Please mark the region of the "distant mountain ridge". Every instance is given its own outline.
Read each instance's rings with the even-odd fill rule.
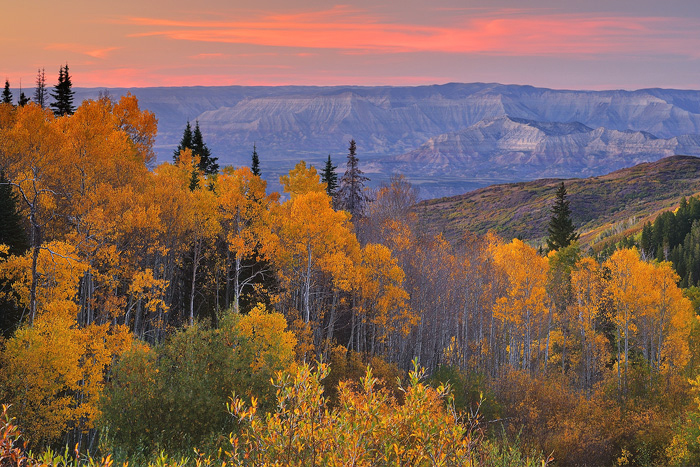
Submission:
[[[409,153],[441,135],[460,132],[480,122],[507,116],[516,124],[519,119],[540,123],[539,128],[549,137],[547,124],[581,125],[594,129],[602,128],[622,132],[646,132],[660,139],[667,139],[700,133],[700,91],[649,89],[633,91],[589,91],[555,90],[528,86],[482,83],[450,84],[409,87],[311,86],[241,87],[138,88],[129,90],[139,98],[141,106],[154,112],[159,119],[159,133],[155,146],[160,160],[169,160],[180,138],[186,121],[199,120],[205,139],[221,164],[249,165],[253,143],[257,146],[264,176],[271,180],[287,172],[299,158],[320,166],[330,152],[335,162],[342,165],[350,138],[356,139],[360,162],[374,181],[385,179],[399,167],[387,159]],[[406,172],[407,177],[423,187],[427,194],[454,193],[500,181],[521,180],[519,170],[499,178],[474,177],[466,165],[452,171],[444,180],[428,179],[422,171]],[[96,97],[102,89],[76,89],[76,101]],[[654,160],[668,154],[665,148],[661,153],[643,155],[644,160]],[[126,93],[128,89],[106,89],[115,97]],[[591,167],[591,173],[603,173],[608,166]],[[642,156],[625,162],[628,166],[640,161]],[[544,176],[536,170],[531,177]]]
[[[589,245],[606,237],[641,224],[643,220],[663,210],[677,206],[681,197],[694,195],[700,192],[700,158],[687,156],[672,156],[653,162],[641,164],[596,177],[568,179],[539,179],[533,181],[489,186],[456,196],[423,201],[415,207],[423,230],[434,233],[441,233],[451,241],[459,242],[466,232],[483,234],[491,230],[509,240],[516,237],[531,241],[541,241],[547,234],[547,226],[551,215],[550,211],[558,185],[564,180],[567,191],[574,224],[582,235],[582,244]]]
[[[629,130],[613,130],[602,127],[593,129],[579,122],[540,122],[507,116],[490,119],[485,119],[463,130],[434,137],[416,150],[380,161],[379,166],[387,166],[397,172],[429,174],[434,177],[449,176],[460,170],[467,172],[474,178],[502,180],[524,180],[547,177],[571,177],[590,176],[615,170],[632,165],[678,154],[700,155],[700,135],[684,135],[666,139],[658,138],[649,132]]]

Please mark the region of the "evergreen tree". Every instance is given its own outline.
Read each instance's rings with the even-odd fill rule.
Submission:
[[[2,103],[7,104],[12,104],[13,98],[10,88],[9,80],[6,79],[3,93],[2,94]]]
[[[47,100],[47,94],[45,76],[45,72],[43,68],[38,70],[36,81],[36,85],[34,97],[34,101],[42,108],[46,108]]]
[[[65,66],[60,68],[58,81],[51,96],[55,101],[49,105],[53,108],[55,116],[71,115],[76,111],[73,104],[74,100],[74,92],[72,89],[72,84],[67,63]]]
[[[212,157],[211,152],[203,140],[202,134],[197,120],[196,123],[192,138],[192,147],[193,155],[196,155],[200,157],[200,162],[199,164],[200,168],[205,174],[210,175],[218,173],[219,167],[218,163],[216,162],[218,158]]]
[[[339,202],[341,207],[351,213],[354,217],[361,216],[363,212],[366,200],[366,196],[364,190],[364,183],[369,180],[359,168],[359,161],[356,155],[356,144],[353,138],[350,142],[346,170],[340,181],[340,187],[337,193]]]
[[[254,142],[253,152],[252,155],[251,170],[254,175],[258,176],[262,175],[261,174],[259,166],[259,158],[256,150],[256,146]]]
[[[193,135],[190,123],[188,120],[180,142],[177,148],[174,152],[173,158],[173,162],[176,164],[179,160],[180,154],[184,149],[193,149]]]
[[[326,191],[329,197],[331,197],[335,201],[336,196],[338,187],[338,177],[336,172],[337,166],[333,166],[330,153],[329,155],[324,168],[321,174],[321,178],[322,182],[326,183]]]
[[[29,244],[26,232],[22,225],[22,218],[17,209],[18,203],[17,195],[13,191],[11,186],[5,177],[4,172],[0,170],[0,243],[9,246],[9,254],[16,255],[22,255],[28,250]],[[12,282],[7,279],[0,279],[0,334],[7,338],[11,336],[14,331],[21,324],[22,310],[17,304],[17,295],[12,289]]]
[[[550,251],[557,250],[568,246],[580,237],[575,231],[571,216],[571,212],[564,183],[562,182],[557,191],[555,197],[555,203],[551,210],[552,215],[548,229],[549,236],[547,240],[547,246]]]
[[[30,99],[23,93],[25,92],[20,91],[20,97],[18,101],[18,105],[20,106],[24,106],[28,104],[30,101]]]

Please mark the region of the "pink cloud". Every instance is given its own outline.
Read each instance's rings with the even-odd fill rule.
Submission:
[[[677,53],[696,57],[698,34],[692,24],[686,21],[646,17],[598,16],[551,14],[536,14],[513,10],[478,15],[470,14],[456,15],[448,25],[400,24],[386,21],[361,11],[340,6],[328,10],[281,15],[268,15],[249,21],[188,21],[151,18],[129,18],[129,23],[148,29],[131,37],[162,36],[173,40],[316,49],[333,49],[356,53],[391,53],[424,52],[507,55],[545,55],[637,53]]]
[[[74,43],[52,43],[45,46],[45,50],[62,50],[95,58],[102,59],[106,58],[113,51],[121,49],[122,47],[93,48],[87,45]]]

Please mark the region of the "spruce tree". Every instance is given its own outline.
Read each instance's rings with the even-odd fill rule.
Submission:
[[[260,176],[261,174],[259,166],[259,158],[256,150],[256,146],[254,142],[253,152],[252,153],[251,160],[252,158],[251,166],[251,170],[253,174],[253,175]]]
[[[173,161],[175,164],[179,162],[180,153],[184,150],[193,148],[193,135],[190,123],[188,120],[180,142],[177,148],[174,152]]]
[[[359,161],[356,155],[356,144],[353,138],[350,142],[346,170],[340,181],[340,187],[338,191],[338,200],[342,208],[351,213],[354,217],[361,216],[363,212],[366,200],[366,196],[364,190],[364,183],[369,180],[359,168]]]
[[[3,93],[2,94],[2,103],[7,104],[12,104],[13,98],[10,88],[9,80],[6,79]]]
[[[22,107],[26,105],[30,102],[30,99],[23,93],[25,92],[20,91],[20,97],[18,101],[18,105]]]
[[[326,191],[329,197],[335,201],[336,196],[338,187],[338,177],[336,172],[337,166],[333,166],[330,153],[329,155],[324,168],[321,174],[321,178],[322,182],[326,183]]]
[[[47,94],[45,76],[45,72],[43,68],[38,69],[34,98],[35,103],[39,105],[42,109],[46,108],[47,100]]]
[[[575,231],[571,216],[571,212],[564,183],[562,181],[555,195],[555,202],[551,210],[552,215],[550,219],[548,230],[549,236],[547,240],[547,246],[550,251],[557,250],[568,246],[580,237]]]
[[[218,173],[219,167],[218,163],[216,162],[218,158],[212,157],[211,152],[203,140],[203,137],[197,120],[196,123],[192,138],[192,147],[193,155],[196,155],[200,157],[200,162],[199,164],[200,168],[205,174],[210,175]]]
[[[58,81],[51,96],[55,101],[49,105],[53,109],[56,116],[72,115],[75,111],[73,104],[74,100],[74,92],[72,89],[72,83],[67,63],[65,66],[60,68]]]

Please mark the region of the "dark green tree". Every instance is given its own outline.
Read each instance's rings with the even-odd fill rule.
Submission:
[[[555,197],[555,202],[551,210],[552,215],[550,219],[548,230],[549,236],[547,240],[547,246],[550,251],[557,250],[568,246],[580,237],[575,231],[571,216],[571,212],[564,183],[562,182],[557,191]]]
[[[359,161],[356,155],[356,144],[354,139],[350,141],[349,152],[347,158],[347,163],[346,170],[340,181],[340,187],[337,193],[340,207],[349,212],[355,217],[362,216],[367,198],[364,189],[365,182],[369,180],[359,168]]]
[[[262,175],[261,174],[259,166],[259,158],[256,150],[256,146],[254,142],[253,152],[252,153],[251,170],[254,175],[258,176]]]
[[[338,187],[338,177],[336,172],[337,166],[332,165],[331,155],[329,154],[325,165],[323,170],[321,174],[321,178],[322,182],[326,183],[326,191],[329,197],[331,197],[335,201],[336,196]]]
[[[199,164],[200,168],[205,174],[210,175],[218,173],[219,167],[218,163],[216,162],[218,158],[212,156],[211,152],[203,140],[203,137],[197,120],[196,123],[192,138],[192,147],[193,155],[199,156],[200,160]]]
[[[75,111],[74,104],[74,92],[72,89],[72,83],[67,63],[65,66],[60,68],[58,81],[51,96],[54,100],[50,105],[56,116],[72,115]]]
[[[42,69],[38,69],[36,83],[34,98],[35,103],[41,106],[41,109],[46,108],[47,102],[47,93],[46,86],[45,73],[44,68],[40,68]]]
[[[24,106],[28,104],[30,101],[30,99],[23,93],[25,92],[20,91],[20,97],[18,101],[18,105],[20,106]]]
[[[2,95],[2,103],[8,104],[12,104],[13,100],[13,97],[10,88],[9,80],[6,79],[4,89]]]
[[[16,255],[20,255],[25,253],[29,247],[29,243],[27,237],[26,232],[22,224],[22,218],[18,211],[18,207],[19,203],[17,194],[13,192],[12,187],[6,177],[4,171],[0,170],[0,244],[8,245],[10,254]]]
[[[9,254],[16,255],[22,255],[28,250],[29,244],[25,229],[22,224],[22,218],[17,209],[18,203],[17,195],[13,191],[11,186],[5,177],[4,172],[0,171],[0,244],[9,246]],[[18,303],[18,298],[12,288],[12,281],[5,279],[0,279],[0,334],[6,338],[11,336],[21,323],[22,310]]]
[[[175,163],[179,162],[180,153],[184,150],[193,148],[193,135],[191,126],[189,120],[187,123],[180,142],[178,146],[174,152],[173,158],[173,162]]]

